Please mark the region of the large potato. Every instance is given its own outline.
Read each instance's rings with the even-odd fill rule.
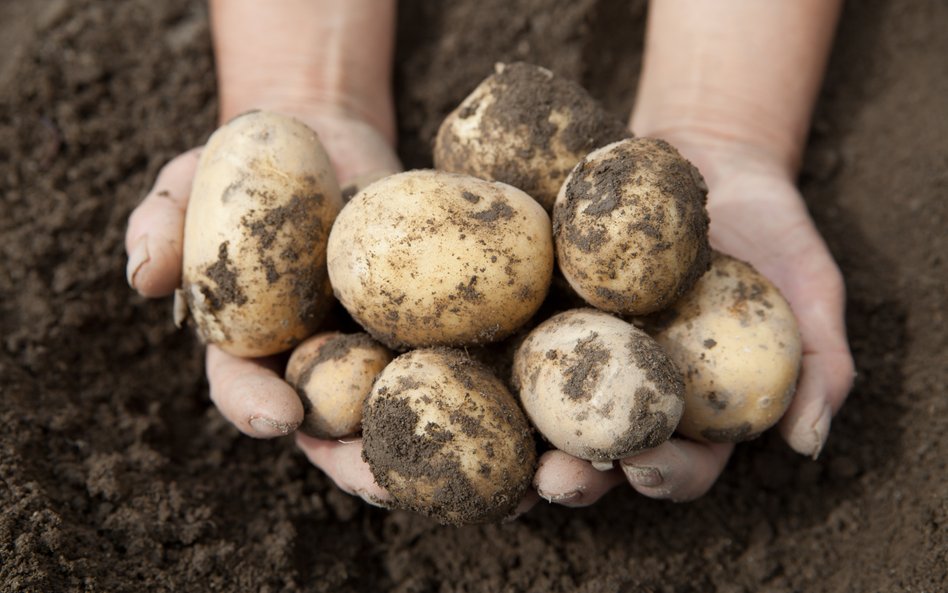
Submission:
[[[529,334],[514,356],[513,381],[527,415],[538,430],[555,447],[576,457],[608,465],[614,460],[623,458],[657,446],[669,438],[677,425],[682,412],[682,379],[679,371],[657,343],[642,331],[620,319],[593,309],[575,309],[556,315],[540,325]]]
[[[433,516],[445,523],[462,524],[497,521],[511,514],[530,485],[535,468],[536,454],[531,432],[522,411],[503,383],[483,366],[459,351],[446,349],[425,349],[410,352],[395,359],[380,374],[366,401],[363,422],[363,455],[378,483],[387,489],[401,507]]]
[[[749,265],[726,255],[714,253],[710,270],[689,293],[668,310],[646,321],[646,326],[685,374],[685,406],[678,432],[693,439],[716,442],[737,442],[753,438],[779,421],[792,399],[801,362],[802,348],[795,316],[778,289]]]
[[[524,191],[550,211],[560,187],[571,169],[581,158],[594,149],[632,135],[622,121],[606,111],[579,85],[556,76],[547,69],[524,63],[498,64],[495,73],[483,81],[442,123],[435,141],[434,160],[436,168],[510,184]]]
[[[328,248],[329,273],[336,295],[351,315],[377,339],[394,348],[488,343],[504,338],[528,320],[541,305],[551,282],[553,259],[551,224],[545,211],[527,195],[511,186],[444,172],[425,170],[392,175],[365,188],[346,205],[331,231]]]
[[[176,295],[178,307],[183,301],[195,322],[200,338],[238,356],[263,356],[286,350],[315,332],[331,300],[325,257],[329,230],[342,205],[340,193],[330,162],[315,133],[297,120],[269,112],[253,112],[237,117],[214,132],[201,154],[186,215],[182,287]]]
[[[670,145],[662,140],[639,138],[620,141],[594,151],[578,163],[559,192],[554,212],[554,231],[559,267],[572,287],[590,304],[602,310],[629,315],[644,315],[665,308],[685,292],[708,269],[710,253],[707,235],[709,220],[704,206],[707,189],[699,172]]]

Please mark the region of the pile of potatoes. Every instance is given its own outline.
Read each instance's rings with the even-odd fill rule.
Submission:
[[[202,154],[187,214],[182,288],[176,294],[176,321],[191,317],[200,338],[238,356],[265,356],[293,349],[285,375],[302,399],[307,416],[300,430],[322,439],[362,434],[364,460],[399,505],[456,524],[497,521],[512,513],[531,483],[538,455],[534,429],[552,446],[607,470],[615,461],[658,446],[675,433],[700,441],[735,442],[752,438],[776,423],[792,397],[802,353],[794,315],[776,288],[749,265],[709,249],[705,185],[699,172],[665,141],[632,137],[623,123],[603,110],[582,88],[539,67],[520,63],[500,66],[443,121],[434,146],[434,169],[403,172],[371,183],[344,204],[328,158],[314,133],[295,119],[258,111],[231,120],[212,136]],[[334,296],[366,333],[317,333]]]

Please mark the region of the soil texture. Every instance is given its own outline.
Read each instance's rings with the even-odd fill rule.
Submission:
[[[209,400],[200,347],[191,334],[174,330],[170,300],[146,302],[126,287],[123,237],[127,217],[168,159],[206,140],[216,123],[216,93],[205,3],[186,0],[46,0],[0,4],[0,454],[0,591],[92,591],[581,592],[616,593],[902,591],[933,593],[948,590],[948,363],[945,332],[948,244],[947,4],[933,0],[848,2],[816,114],[800,182],[809,206],[848,282],[848,330],[858,369],[854,391],[836,421],[824,454],[816,461],[796,456],[772,433],[740,446],[714,490],[696,503],[653,502],[621,487],[591,508],[573,510],[544,503],[513,523],[455,528],[410,513],[372,508],[338,490],[285,439],[266,442],[243,437],[221,417]],[[401,156],[408,167],[430,166],[432,141],[441,121],[500,62],[535,62],[583,85],[619,118],[629,113],[641,64],[645,1],[467,0],[448,2],[406,0],[400,5],[396,76]]]

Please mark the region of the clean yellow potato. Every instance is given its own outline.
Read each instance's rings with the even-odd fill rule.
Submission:
[[[495,73],[483,81],[443,122],[436,137],[433,156],[435,168],[507,183],[525,191],[551,212],[559,188],[575,164],[592,150],[632,135],[623,121],[606,111],[580,85],[556,76],[547,69],[525,63],[497,64]]]
[[[359,432],[361,424],[363,405],[376,377],[392,359],[392,353],[365,333],[351,334],[325,333],[310,337],[295,348],[288,362],[285,375],[287,382],[296,389],[303,403],[305,415],[299,430],[313,437],[325,439],[334,439],[353,435]]]
[[[501,340],[526,322],[540,306],[550,286],[553,267],[552,231],[547,213],[525,193],[507,185],[439,171],[419,170],[393,175],[369,185],[345,206],[331,231],[328,248],[329,275],[336,295],[348,312],[374,337],[392,348],[473,345]]]
[[[325,254],[329,230],[342,205],[339,187],[328,158],[315,133],[297,120],[278,114],[258,111],[239,116],[218,129],[209,139],[201,155],[186,215],[183,262],[182,288],[176,292],[176,322],[189,311],[201,339],[237,356],[254,357],[273,354],[293,347],[316,330],[332,300],[327,276]]]
[[[682,413],[682,377],[675,365],[652,338],[629,323],[605,313],[591,309],[574,309],[554,316],[532,331],[516,352],[513,370],[513,382],[528,417],[541,434],[556,448],[576,457],[592,461],[597,467],[660,445],[672,435]]]
[[[576,165],[558,195],[554,212],[554,233],[559,266],[571,286],[591,305],[602,310],[625,315],[645,315],[665,308],[686,292],[708,268],[710,256],[707,234],[709,222],[705,207],[707,189],[699,172],[666,141],[648,138],[622,140],[592,152]]]
[[[421,349],[399,356],[382,371],[366,401],[363,424],[363,454],[377,482],[391,493],[399,506],[434,517],[443,523],[456,525],[499,521],[513,512],[531,483],[536,463],[536,451],[528,423],[513,397],[501,381],[486,368],[460,351],[448,349]]]
[[[666,311],[646,321],[646,327],[682,370],[685,378],[685,408],[677,431],[692,439],[715,442],[738,442],[754,438],[777,422],[791,403],[801,363],[802,346],[795,316],[778,289],[748,264],[715,251],[710,269],[687,295]]]

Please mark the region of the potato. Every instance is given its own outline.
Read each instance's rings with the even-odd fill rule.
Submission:
[[[335,293],[348,312],[374,337],[392,348],[470,345],[501,340],[527,321],[541,304],[549,288],[554,263],[550,220],[543,209],[523,192],[507,185],[439,171],[421,170],[390,176],[368,186],[346,205],[331,231],[328,248],[329,273]]]
[[[287,382],[296,389],[303,403],[305,414],[303,422],[299,428],[304,433],[317,438],[332,439],[355,435],[360,429],[364,402],[376,377],[392,359],[392,353],[365,333],[345,335],[334,333],[325,333],[311,337],[295,348],[288,362],[285,375]]]
[[[544,437],[556,448],[576,457],[592,461],[598,467],[660,445],[672,434],[682,413],[682,377],[675,365],[653,339],[627,322],[594,309],[575,309],[554,316],[540,325],[527,337],[514,356],[513,382],[529,419]]]
[[[176,294],[176,319],[182,316],[181,304],[185,302],[201,339],[237,356],[252,357],[268,355],[287,350],[314,332],[332,301],[326,270],[325,254],[329,229],[343,204],[331,164],[315,133],[300,122],[278,114],[258,111],[239,116],[217,130],[209,139],[201,155],[193,185],[185,223],[182,287]]]
[[[455,525],[497,521],[510,515],[517,506],[530,484],[535,470],[536,452],[530,429],[522,412],[504,384],[484,367],[460,351],[447,349],[421,349],[399,356],[381,372],[366,402],[363,424],[363,454],[377,482],[389,491],[399,506],[435,517],[441,522]]]
[[[677,431],[692,439],[715,442],[738,442],[754,438],[779,420],[792,399],[801,362],[802,345],[794,314],[778,289],[748,264],[716,252],[712,259],[711,270],[700,279],[692,291],[667,311],[646,320],[646,327],[685,374],[685,408]]]
[[[710,255],[707,234],[709,222],[705,207],[707,189],[699,172],[670,145],[662,140],[640,138],[620,141],[594,151],[576,165],[559,193],[554,211],[554,235],[560,268],[570,284],[590,305],[605,311],[628,315],[644,315],[665,308],[686,292],[708,268]]]
[[[556,76],[547,69],[524,63],[496,65],[496,73],[484,80],[443,122],[435,139],[434,157],[435,168],[507,183],[524,191],[550,211],[560,187],[571,169],[581,158],[594,149],[624,138],[631,137],[631,133],[623,122],[606,111],[579,85]]]

